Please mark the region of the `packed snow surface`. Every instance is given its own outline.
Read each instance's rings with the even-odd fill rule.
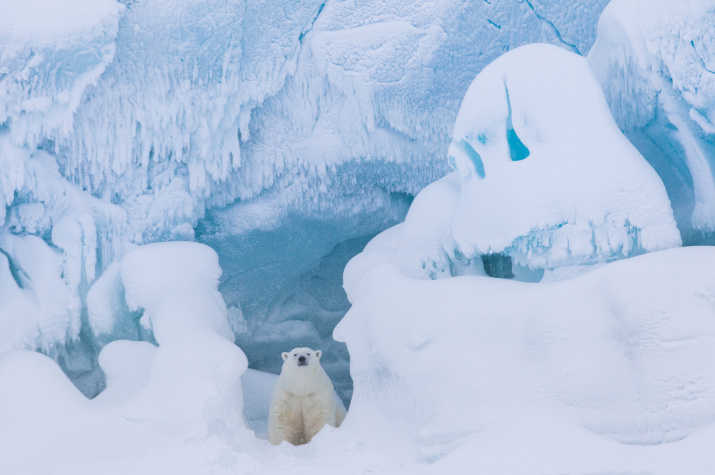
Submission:
[[[432,281],[407,277],[394,266],[386,253],[381,259],[376,251],[390,248],[386,245],[368,248],[348,265],[344,281],[353,306],[335,330],[335,337],[346,342],[351,355],[351,372],[355,386],[350,413],[351,423],[365,422],[364,431],[377,420],[392,430],[381,432],[378,445],[392,439],[409,441],[408,448],[427,460],[441,457],[475,431],[485,434],[509,424],[518,424],[539,414],[627,444],[644,445],[668,443],[689,437],[715,421],[715,372],[712,339],[715,334],[715,274],[711,271],[715,256],[714,248],[685,248],[654,253],[606,265],[577,278],[546,284],[530,284],[483,277],[466,276]],[[694,454],[705,463],[707,453]]]

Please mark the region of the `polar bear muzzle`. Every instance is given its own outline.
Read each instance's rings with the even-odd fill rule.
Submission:
[[[290,358],[294,359],[297,366],[308,366],[312,355],[319,360],[323,353],[320,350],[314,351],[307,348],[298,348],[290,352],[285,352],[281,354],[285,362]]]

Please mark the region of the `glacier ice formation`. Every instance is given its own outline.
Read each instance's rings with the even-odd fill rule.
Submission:
[[[57,276],[52,292],[35,298],[52,303],[30,311],[29,323],[16,323],[17,309],[0,300],[1,319],[19,327],[5,346],[41,349],[56,358],[87,395],[101,390],[96,355],[104,344],[123,335],[151,339],[135,322],[141,316],[124,308],[115,315],[125,323],[111,326],[117,334],[105,333],[107,312],[87,294],[93,282],[135,245],[168,240],[195,239],[215,246],[225,270],[221,287],[237,337],[253,331],[270,336],[273,324],[295,336],[325,339],[348,305],[334,268],[358,251],[368,237],[402,220],[413,195],[449,171],[444,158],[459,104],[471,80],[487,64],[512,47],[542,40],[585,55],[595,40],[597,18],[608,1],[506,2],[417,1],[357,2],[230,0],[221,4],[201,1],[76,1],[60,13],[48,0],[10,2],[0,21],[0,149],[0,231],[3,253],[0,276],[11,285],[2,291],[27,296],[43,292],[39,283],[22,277],[31,273],[9,242],[36,235],[59,264],[46,261],[44,272]],[[246,351],[255,367],[272,368],[259,345]],[[347,353],[336,346],[336,371],[347,381]],[[288,264],[276,267],[269,255],[283,250]],[[297,346],[276,330],[274,342]],[[299,282],[314,281],[333,279],[309,289]],[[304,316],[313,308],[320,316],[315,322]],[[252,236],[263,243],[259,249],[248,247]],[[243,258],[256,272],[244,273]],[[248,290],[235,290],[250,277]],[[108,285],[111,274],[95,285]]]
[[[479,1],[447,0],[324,1],[74,0],[61,8],[50,0],[6,0],[0,20],[0,383],[0,416],[13,430],[0,432],[2,458],[16,468],[40,463],[34,449],[86,471],[88,445],[129,472],[173,464],[181,471],[231,473],[242,464],[257,471],[285,459],[261,452],[259,439],[243,437],[241,389],[247,390],[248,424],[261,425],[259,396],[267,394],[271,377],[246,367],[278,372],[280,350],[305,344],[326,349],[325,367],[354,416],[339,433],[328,432],[309,449],[333,463],[337,455],[369,466],[378,458],[363,451],[362,440],[420,461],[436,461],[448,453],[477,453],[500,469],[509,464],[490,442],[508,438],[500,447],[538,447],[549,433],[608,454],[634,454],[615,442],[656,444],[685,437],[683,442],[643,448],[652,467],[696,465],[706,440],[692,435],[715,418],[711,335],[714,291],[711,248],[668,249],[616,263],[607,261],[675,245],[713,242],[713,185],[712,0],[682,3],[676,0],[530,0]],[[618,125],[640,154],[619,135],[583,59],[585,55]],[[485,278],[497,268],[539,285]],[[77,392],[48,357],[17,349],[38,350],[52,357],[90,400]],[[596,473],[620,468],[604,455]],[[216,436],[238,434],[229,448]],[[554,45],[513,50],[536,41]],[[564,75],[532,65],[538,59]],[[549,461],[542,472],[563,473]],[[235,446],[253,449],[260,461]]]
[[[253,367],[276,371],[279,363],[270,359],[276,347],[319,341],[333,349],[332,374],[344,399],[350,396],[346,348],[329,337],[331,330],[350,305],[340,287],[340,268],[376,233],[403,220],[413,197],[427,185],[448,174],[447,151],[458,110],[470,82],[488,64],[507,51],[525,43],[546,42],[586,56],[596,40],[596,24],[608,1],[519,1],[489,2],[433,1],[277,2],[230,0],[221,5],[197,1],[76,1],[60,12],[47,0],[10,3],[0,21],[0,281],[0,321],[7,329],[0,338],[0,347],[40,349],[55,358],[86,394],[94,395],[104,387],[96,358],[102,347],[118,337],[153,341],[153,335],[138,323],[141,313],[124,306],[125,295],[111,282],[117,278],[116,262],[136,245],[169,240],[199,240],[217,249],[223,272],[220,288],[229,307],[228,318]],[[691,167],[711,170],[710,93],[707,8],[695,6],[669,14],[671,2],[662,1],[636,20],[615,0],[601,19],[599,39],[588,58],[620,127],[663,178],[684,242],[693,244],[708,226],[710,176]],[[454,273],[485,273],[475,256],[449,255],[457,246],[431,249],[431,262],[415,264],[414,272],[435,276],[452,264]],[[665,17],[682,32],[673,46],[657,27]],[[514,272],[522,281],[540,278],[524,266],[524,256],[514,258]],[[612,46],[625,27],[630,46],[623,54]],[[672,46],[686,53],[675,63],[665,52]],[[437,212],[432,230],[443,229],[436,220],[449,218]],[[641,69],[623,67],[638,61]],[[28,10],[45,13],[28,18]]]

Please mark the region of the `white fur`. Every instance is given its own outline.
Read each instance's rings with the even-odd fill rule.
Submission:
[[[345,409],[337,404],[333,384],[319,362],[322,353],[308,348],[297,348],[290,352],[282,354],[284,361],[281,373],[277,381],[271,400],[268,422],[268,440],[276,446],[285,440],[294,445],[307,444],[326,424],[338,428],[345,416]],[[299,366],[299,360],[301,356],[305,358],[307,365]]]

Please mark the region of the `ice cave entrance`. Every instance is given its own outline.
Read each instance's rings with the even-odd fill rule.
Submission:
[[[197,230],[197,240],[212,247],[217,251],[223,272],[219,288],[227,304],[229,321],[236,337],[236,344],[245,352],[251,369],[280,374],[282,363],[281,353],[296,347],[310,347],[324,351],[321,363],[331,378],[339,397],[348,405],[352,395],[353,385],[350,375],[349,356],[346,345],[333,339],[332,331],[351,306],[342,286],[344,268],[349,260],[361,251],[374,234],[346,238],[349,233],[323,221],[303,218],[293,218],[285,221],[279,227],[267,230],[251,230],[241,234],[224,235],[207,231],[211,223],[202,223]]]

